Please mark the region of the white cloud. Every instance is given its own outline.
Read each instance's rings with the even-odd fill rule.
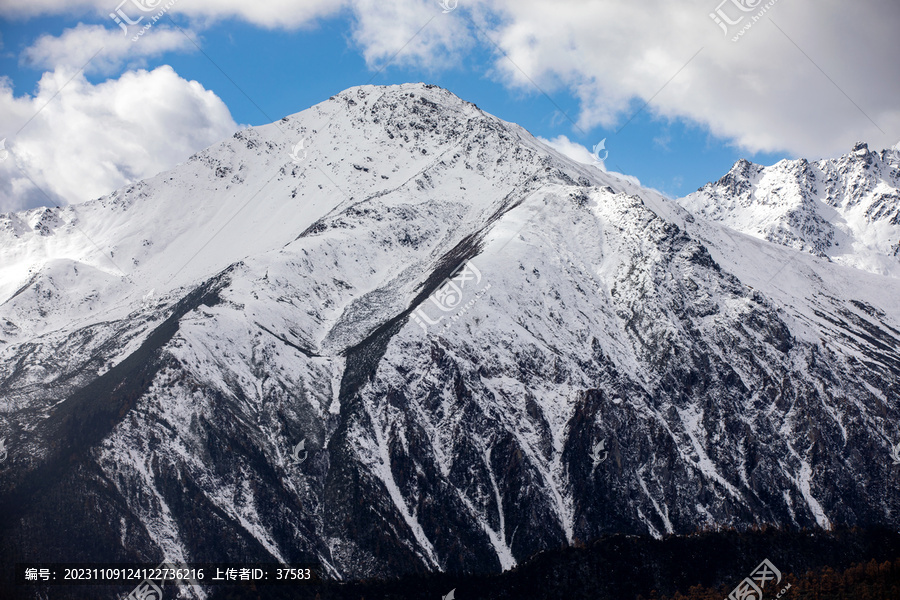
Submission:
[[[474,47],[475,38],[466,26],[466,22],[451,13],[443,14],[437,0],[356,0],[352,3],[355,23],[353,38],[361,50],[368,65],[373,68],[379,68],[389,60],[395,65],[410,65],[428,70],[450,68],[457,65],[462,51]]]
[[[637,177],[613,171],[607,171],[604,161],[598,161],[590,150],[584,146],[576,142],[570,141],[566,135],[560,135],[552,139],[548,139],[541,137],[536,138],[546,144],[561,154],[580,163],[592,165],[603,171],[620,179],[627,181],[636,186],[640,187],[641,183]],[[649,188],[664,196],[670,197],[669,195],[653,188]],[[598,151],[605,154],[605,150]]]
[[[0,131],[17,131],[32,115],[36,115],[15,137],[10,136],[5,145],[11,154],[0,165],[0,212],[47,204],[80,202],[106,194],[131,181],[151,176],[184,160],[193,153],[232,134],[237,128],[224,102],[197,82],[182,79],[167,65],[149,72],[144,70],[126,72],[120,77],[94,85],[71,69],[62,68],[43,74],[36,95],[16,97],[8,80],[0,80]]]
[[[713,133],[752,151],[787,151],[813,158],[847,151],[856,139],[867,139],[874,147],[887,147],[900,131],[900,115],[896,102],[900,89],[893,58],[900,50],[896,32],[900,9],[894,0],[876,0],[849,6],[833,0],[778,2],[736,43],[729,41],[709,16],[719,1],[678,2],[671,0],[585,2],[560,0],[550,3],[533,0],[501,0],[491,5],[502,21],[495,29],[497,38],[515,66],[503,58],[496,63],[506,82],[525,89],[531,86],[519,68],[543,86],[572,89],[582,101],[581,126],[621,127],[647,100],[652,114],[668,118],[685,118],[707,125]],[[853,103],[857,103],[886,134],[881,133]]]
[[[22,53],[22,61],[32,67],[46,69],[69,68],[76,70],[87,64],[85,71],[109,73],[118,71],[124,64],[132,68],[143,66],[143,58],[158,56],[168,51],[190,51],[196,48],[185,35],[176,29],[160,25],[153,28],[153,35],[142,36],[136,43],[119,29],[114,30],[98,25],[78,24],[75,28],[68,29],[59,36],[43,35]],[[189,31],[185,33],[195,39],[197,35]]]
[[[155,14],[167,5],[171,5],[171,11],[202,19],[221,19],[238,18],[260,26],[276,28],[291,28],[301,26],[319,18],[332,15],[341,10],[348,4],[348,0],[173,0],[32,0],[24,3],[20,0],[0,0],[0,16],[11,18],[23,18],[57,14],[80,15],[90,12],[105,18],[118,9],[122,10],[132,21],[143,15]]]
[[[546,139],[542,137],[538,137],[539,140],[551,147],[560,153],[578,162],[586,164],[597,164],[597,161],[589,150],[584,146],[576,142],[570,141],[566,135],[560,135],[552,139]]]

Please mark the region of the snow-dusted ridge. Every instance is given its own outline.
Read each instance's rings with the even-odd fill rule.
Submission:
[[[837,159],[827,159],[811,163],[805,160],[784,161],[767,168],[742,159],[721,179],[677,201],[694,214],[760,238],[792,247],[851,266],[877,273],[900,278],[900,150],[894,148],[874,153],[863,143],[857,143],[848,154]]]
[[[243,131],[169,171],[85,205],[0,216],[0,430],[11,455],[0,475],[0,495],[11,533],[29,531],[36,545],[2,552],[36,560],[316,561],[334,579],[424,571],[506,570],[540,550],[616,532],[662,535],[716,525],[897,524],[898,505],[888,451],[897,436],[900,360],[900,280],[766,241],[734,220],[761,171],[744,164],[729,196],[723,182],[679,203],[562,156],[523,131],[432,85],[353,88],[278,123]],[[828,180],[833,207],[850,207],[838,190],[861,190],[868,178],[850,166]],[[52,514],[78,515],[73,527],[91,544],[58,543]],[[610,458],[594,469],[589,450],[605,438]],[[303,438],[310,457],[298,465],[290,451]],[[480,276],[466,281],[456,269],[468,260]],[[302,138],[307,157],[296,165],[289,153]],[[440,324],[424,328],[410,316],[418,311]],[[854,203],[875,206],[870,193],[859,192]],[[712,197],[730,209],[714,214]],[[868,240],[860,224],[854,239]]]

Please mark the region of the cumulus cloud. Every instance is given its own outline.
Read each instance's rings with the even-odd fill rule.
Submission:
[[[78,24],[75,28],[67,29],[61,36],[43,35],[24,51],[21,58],[23,63],[35,68],[46,69],[68,68],[76,70],[86,65],[85,72],[114,73],[124,66],[132,68],[144,66],[143,59],[157,56],[170,51],[191,51],[197,49],[182,31],[161,25],[153,27],[153,35],[142,36],[138,43],[134,43],[131,36],[125,36],[120,29],[113,30],[99,25]],[[194,38],[194,32],[185,32]]]
[[[355,24],[353,38],[370,67],[379,68],[388,61],[398,65],[409,65],[430,70],[451,68],[459,64],[462,52],[473,47],[476,41],[466,21],[441,12],[439,2],[415,0],[355,0],[352,4]]]
[[[571,140],[566,135],[559,135],[552,139],[548,139],[538,136],[537,139],[549,146],[561,154],[580,163],[592,165],[605,172],[618,178],[640,187],[642,185],[639,179],[634,176],[607,170],[604,161],[598,160],[594,154],[584,146]],[[669,194],[652,188],[647,188],[667,197],[671,197]],[[605,150],[599,150],[599,154],[605,154]]]
[[[233,133],[238,128],[224,102],[197,82],[184,80],[167,65],[150,71],[142,70],[125,72],[121,77],[93,85],[81,74],[64,67],[44,74],[34,95],[15,97],[9,80],[0,80],[0,131],[22,131],[5,142],[9,155],[0,164],[0,213],[41,205],[80,202],[106,194],[132,181],[151,176],[184,160],[198,150]]]
[[[489,9],[501,19],[493,31],[510,60],[498,59],[497,67],[507,83],[527,90],[533,79],[543,86],[570,89],[581,99],[580,125],[585,128],[598,125],[617,130],[646,103],[651,114],[670,119],[681,118],[704,124],[715,134],[751,151],[786,151],[812,158],[846,152],[855,140],[865,138],[875,146],[887,147],[900,131],[900,112],[896,109],[900,79],[889,75],[900,45],[894,32],[900,18],[900,6],[891,0],[875,0],[849,8],[836,0],[776,2],[755,22],[751,21],[767,4],[748,1],[760,10],[742,14],[729,2],[721,5],[732,21],[743,15],[742,25],[753,24],[735,43],[730,40],[741,27],[732,27],[727,37],[710,16],[719,5],[719,0],[687,2],[667,0],[590,3],[568,0],[551,3],[522,0],[500,0]]]
[[[550,139],[546,139],[542,137],[537,138],[561,154],[581,163],[588,164],[598,164],[598,162],[590,151],[584,146],[576,142],[571,141],[566,135],[560,135]]]

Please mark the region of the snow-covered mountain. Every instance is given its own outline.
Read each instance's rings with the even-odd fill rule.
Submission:
[[[432,85],[354,88],[276,123],[243,131],[171,170],[87,204],[0,216],[0,430],[10,456],[0,467],[1,551],[4,561],[315,562],[330,578],[345,579],[429,571],[485,572],[510,568],[538,552],[616,532],[661,535],[721,526],[899,525],[900,508],[890,450],[900,437],[900,280],[856,269],[724,227],[723,222],[559,154],[523,131]],[[836,178],[827,186],[814,179],[836,208],[863,202]],[[734,174],[734,206],[750,185]],[[766,177],[748,164],[741,167],[757,183]],[[853,239],[872,239],[859,223]]]
[[[815,255],[873,272],[900,278],[900,149],[895,148],[878,152],[870,151],[865,143],[857,143],[847,156],[810,163],[804,159],[793,161],[784,160],[768,168],[741,160],[721,179],[678,201],[693,214],[768,241],[807,251]]]

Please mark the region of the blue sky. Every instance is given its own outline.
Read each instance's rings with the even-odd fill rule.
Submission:
[[[842,62],[838,37],[847,15],[815,13],[819,29],[812,29],[801,2],[776,4],[768,10],[780,20],[764,18],[737,43],[722,38],[710,15],[717,2],[671,1],[657,9],[691,25],[665,39],[623,2],[561,2],[554,13],[525,1],[503,7],[464,2],[445,14],[437,1],[395,0],[382,6],[366,2],[309,6],[300,14],[221,3],[181,0],[168,12],[183,33],[164,18],[137,41],[125,44],[109,14],[116,5],[98,0],[66,3],[42,0],[30,11],[0,2],[2,49],[0,64],[15,111],[0,120],[0,134],[32,181],[65,202],[77,201],[172,165],[164,138],[151,143],[148,132],[119,151],[137,153],[116,163],[101,185],[80,185],[77,176],[55,182],[53,158],[41,159],[41,146],[62,139],[85,150],[81,172],[90,171],[88,132],[115,127],[116,119],[87,104],[79,115],[80,129],[67,133],[61,116],[53,120],[54,103],[66,106],[61,97],[81,94],[94,98],[105,82],[123,82],[129,74],[168,65],[182,88],[194,80],[220,100],[233,122],[224,117],[177,143],[177,161],[213,142],[238,125],[260,125],[304,109],[354,85],[422,81],[439,85],[485,110],[549,140],[564,138],[588,149],[605,138],[606,169],[625,173],[671,196],[682,196],[725,174],[739,157],[766,165],[801,155],[812,159],[843,154],[857,138],[885,148],[900,139],[900,116],[895,108],[896,66],[871,57],[897,48],[897,42],[875,31],[860,52],[872,59],[864,68]],[[7,196],[0,209],[48,203],[16,184],[14,173],[0,189]],[[83,73],[77,72],[78,57],[93,44],[105,48]],[[103,26],[107,32],[65,36],[80,24]],[[77,78],[52,99],[61,84],[38,86],[49,73],[61,81]],[[896,23],[897,10],[886,4],[878,17]],[[172,129],[190,128],[192,107]],[[151,128],[165,131],[168,122],[158,114]],[[829,26],[835,33],[830,45],[818,39]],[[121,55],[102,68],[96,66],[116,51]],[[34,111],[39,115],[17,135],[19,128]],[[178,93],[166,111],[179,111]],[[653,24],[653,1],[646,5]],[[559,23],[549,21],[562,12]]]

